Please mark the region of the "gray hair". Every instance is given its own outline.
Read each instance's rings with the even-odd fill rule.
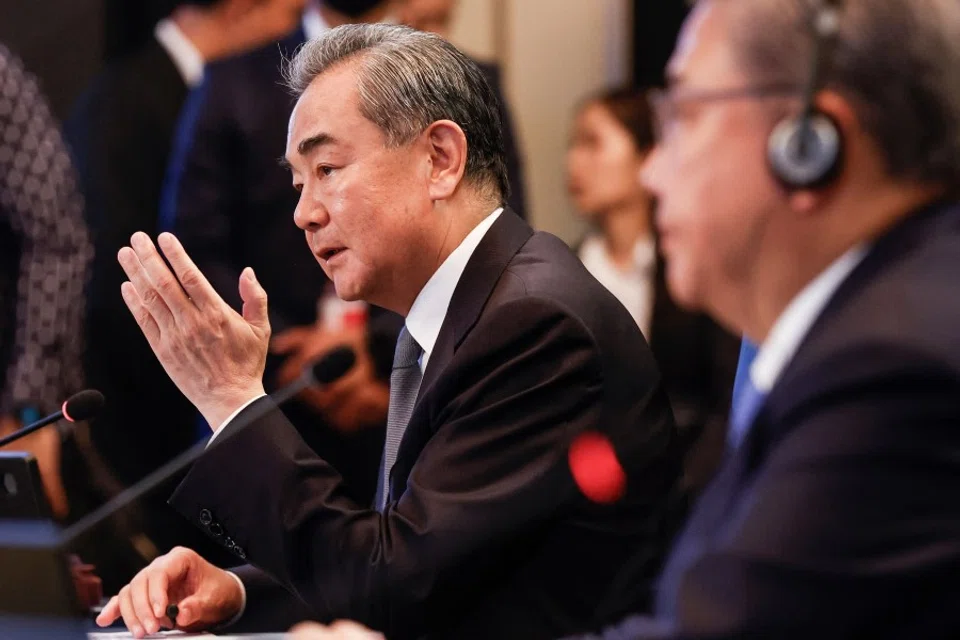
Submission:
[[[458,124],[465,133],[468,151],[464,178],[478,187],[483,195],[503,201],[509,196],[509,189],[501,124],[497,99],[478,66],[452,45],[438,36],[399,26],[379,24],[354,24],[337,27],[317,39],[307,42],[285,66],[284,75],[289,87],[299,97],[319,74],[348,61],[356,61],[358,65],[357,87],[360,113],[383,131],[388,145],[398,147],[411,142],[433,122],[446,119]]]
[[[862,125],[882,151],[888,171],[895,177],[954,187],[960,184],[960,2],[956,0],[845,0],[840,3],[840,32],[834,44],[829,48],[823,85],[849,98]],[[750,2],[729,2],[734,52],[747,73],[759,79],[803,84],[809,74],[812,56],[814,9],[822,0],[754,0]]]

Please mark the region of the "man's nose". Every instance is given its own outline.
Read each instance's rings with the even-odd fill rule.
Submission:
[[[309,197],[305,190],[301,195],[294,213],[294,221],[297,227],[304,231],[315,230],[324,227],[329,221],[329,216],[324,206],[320,203]]]

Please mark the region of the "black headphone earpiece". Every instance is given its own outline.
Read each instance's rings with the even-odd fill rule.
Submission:
[[[808,115],[800,115],[783,120],[774,129],[769,138],[767,151],[768,161],[776,178],[790,190],[811,189],[827,185],[838,173],[841,165],[843,146],[839,128],[833,119],[817,110]]]
[[[809,81],[803,96],[803,108],[800,114],[781,121],[773,130],[768,140],[767,151],[767,160],[774,177],[790,190],[810,189],[825,186],[838,174],[842,165],[843,142],[840,130],[836,122],[827,115],[817,110],[815,100],[823,74],[829,47],[839,31],[839,1],[822,0],[814,19],[814,48],[812,66]]]

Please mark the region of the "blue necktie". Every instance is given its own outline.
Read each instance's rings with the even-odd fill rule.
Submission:
[[[423,350],[404,326],[400,333],[396,347],[393,368],[391,373],[387,428],[383,455],[380,469],[375,506],[377,510],[382,512],[390,499],[389,484],[390,473],[396,460],[400,444],[414,408],[422,379],[419,360]]]
[[[749,374],[749,370],[758,350],[757,346],[744,339],[741,348],[741,352],[734,387],[728,433],[728,446],[732,451],[739,447],[742,442],[767,395],[756,388]]]

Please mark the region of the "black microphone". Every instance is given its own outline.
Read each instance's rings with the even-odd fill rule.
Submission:
[[[7,445],[47,425],[58,421],[63,418],[72,423],[89,419],[95,417],[105,405],[105,398],[101,392],[92,389],[88,389],[76,393],[64,402],[60,410],[26,426],[7,436],[0,439],[0,447]]]
[[[62,532],[63,544],[70,544],[130,504],[146,495],[195,462],[209,446],[214,447],[235,436],[273,409],[273,403],[261,403],[241,415],[242,422],[231,428],[231,433],[221,435],[211,444],[208,440],[199,442],[120,493],[99,508],[83,517]],[[350,346],[341,346],[333,349],[306,368],[298,379],[269,395],[276,405],[282,404],[306,388],[315,384],[328,385],[345,375],[355,365],[356,355]]]

